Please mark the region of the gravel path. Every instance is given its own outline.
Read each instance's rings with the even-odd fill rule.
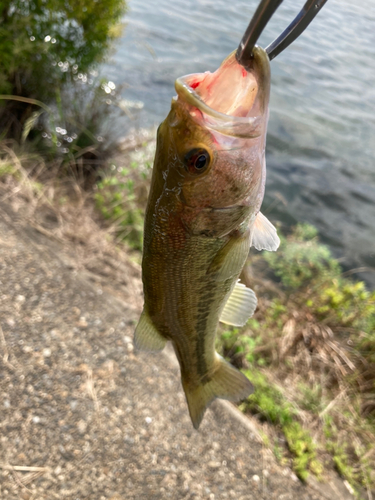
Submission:
[[[169,354],[148,355],[133,352],[132,335],[142,304],[139,268],[129,262],[121,267],[123,286],[120,300],[105,276],[105,263],[97,266],[99,274],[76,269],[73,250],[62,252],[60,243],[43,236],[0,206],[0,499],[19,500],[59,499],[128,500],[152,499],[321,500],[328,497],[310,486],[303,485],[290,471],[277,465],[270,451],[262,445],[256,433],[222,403],[215,402],[207,412],[198,433],[191,425],[176,365]]]

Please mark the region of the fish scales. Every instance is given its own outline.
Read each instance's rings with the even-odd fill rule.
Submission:
[[[237,281],[247,258],[251,242],[258,248],[277,249],[278,241],[275,229],[259,212],[264,193],[265,175],[265,140],[268,112],[270,78],[268,57],[262,49],[255,48],[253,68],[247,72],[236,62],[232,53],[215,73],[189,75],[176,81],[177,98],[173,99],[170,113],[158,130],[156,151],[149,197],[146,209],[142,269],[144,293],[144,308],[135,333],[135,343],[138,348],[154,351],[161,350],[168,340],[172,342],[181,368],[181,378],[194,428],[198,428],[207,407],[214,398],[219,397],[235,401],[247,396],[254,390],[250,381],[215,352],[215,337],[220,320],[235,325],[243,325],[255,310],[256,300],[254,292]]]

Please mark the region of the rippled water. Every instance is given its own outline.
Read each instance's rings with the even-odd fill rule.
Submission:
[[[365,266],[369,268],[360,276],[375,285],[375,0],[330,0],[303,35],[271,63],[272,79],[269,130],[267,144],[267,183],[263,212],[287,225],[300,221],[307,221],[317,226],[324,241],[329,244],[346,268]],[[259,1],[251,0],[128,0],[129,12],[126,17],[127,26],[110,62],[104,69],[105,75],[119,84],[127,84],[124,99],[144,102],[144,110],[134,111],[135,119],[130,123],[124,121],[124,130],[130,126],[149,126],[160,122],[168,112],[176,78],[185,74],[216,69],[224,58],[237,46]],[[264,47],[283,30],[302,6],[305,1],[285,0],[258,41]]]

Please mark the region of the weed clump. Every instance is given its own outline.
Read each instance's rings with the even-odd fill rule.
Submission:
[[[119,169],[120,178],[116,176],[110,177],[110,175],[97,183],[97,191],[94,196],[97,208],[101,213],[105,219],[116,225],[116,232],[119,238],[127,241],[131,247],[137,250],[142,250],[143,236],[143,221],[144,213],[142,209],[138,206],[135,191],[135,183],[133,179],[127,178],[129,171],[128,169]]]
[[[280,278],[284,286],[293,290],[297,289],[314,279],[320,279],[339,274],[340,270],[340,266],[336,260],[332,259],[329,249],[325,246],[317,243],[317,229],[307,224],[300,224],[296,228],[292,236],[288,238],[282,237],[280,247],[278,252],[270,252],[264,254],[264,258],[273,270],[276,276]]]
[[[296,474],[305,480],[309,472],[319,476],[330,463],[355,488],[375,489],[375,458],[373,453],[375,438],[375,293],[368,290],[364,282],[355,282],[348,278],[327,247],[319,243],[316,229],[306,224],[297,226],[288,237],[281,236],[280,248],[277,253],[265,252],[253,259],[254,276],[266,263],[281,285],[267,284],[267,279],[255,277],[250,286],[255,286],[259,300],[256,314],[243,329],[231,328],[219,332],[217,348],[233,363],[244,370],[257,389],[240,408],[257,416],[274,436],[276,453],[281,461],[289,460]],[[283,450],[279,443],[284,441],[286,445]],[[310,433],[314,428],[314,439]]]
[[[127,243],[131,249],[141,251],[143,244],[143,230],[144,216],[148,193],[148,188],[151,176],[151,164],[155,146],[154,140],[147,140],[142,143],[142,148],[138,151],[133,151],[125,165],[120,165],[121,161],[112,165],[109,171],[103,172],[102,179],[97,182],[94,196],[96,208],[101,215],[113,229],[118,239]]]

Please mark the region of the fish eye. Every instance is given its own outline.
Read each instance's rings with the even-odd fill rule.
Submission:
[[[201,148],[194,148],[185,155],[184,160],[185,165],[188,172],[193,173],[203,173],[207,168],[210,162],[210,155],[205,149]]]

